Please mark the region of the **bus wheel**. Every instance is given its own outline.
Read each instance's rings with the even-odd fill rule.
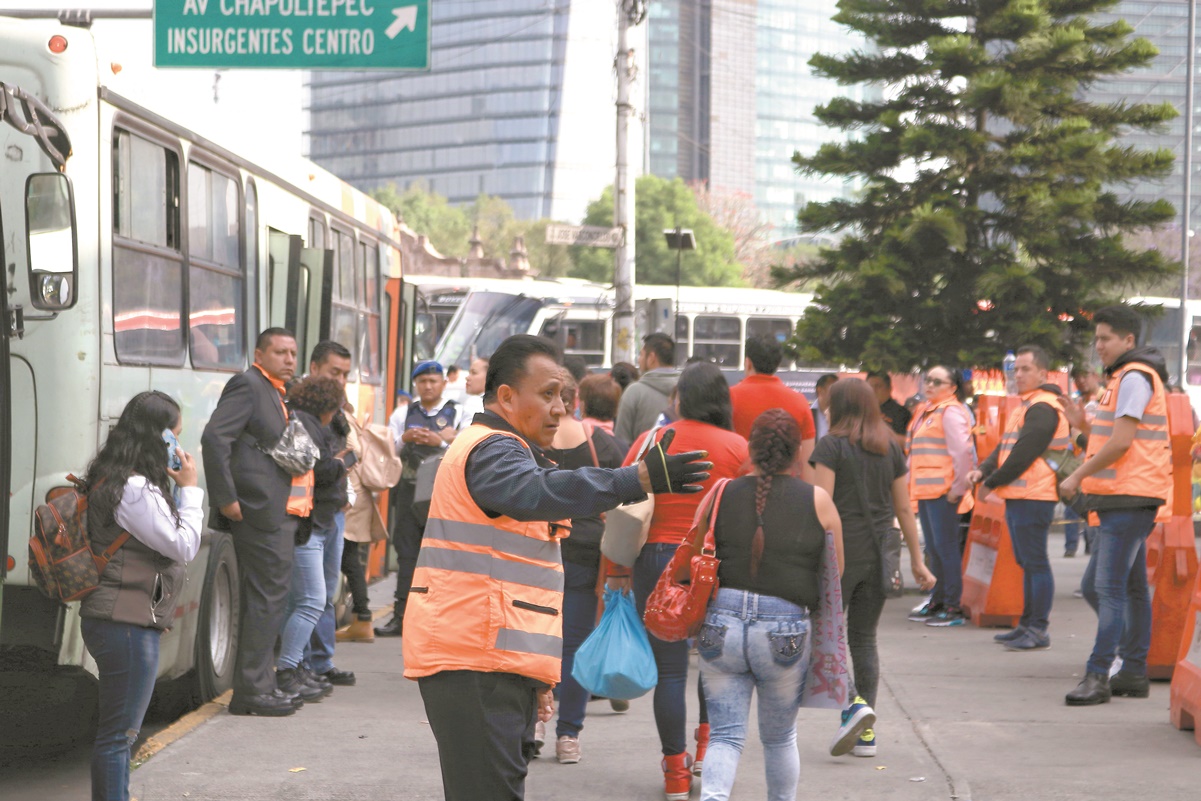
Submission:
[[[239,617],[239,587],[237,561],[230,534],[214,531],[210,546],[208,565],[201,597],[197,634],[195,675],[199,703],[208,702],[232,687],[238,641]]]

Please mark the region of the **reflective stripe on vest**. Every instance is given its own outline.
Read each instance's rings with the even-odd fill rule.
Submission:
[[[562,608],[564,576],[556,531],[570,523],[524,522],[502,516],[491,519],[473,500],[466,483],[466,462],[474,448],[495,435],[513,437],[528,448],[518,435],[475,423],[460,433],[445,453],[435,481],[428,520],[404,614],[405,637],[402,643],[406,678],[418,678],[449,670],[515,673],[554,685],[560,680],[562,644]],[[530,454],[531,470],[536,464]]]
[[[1132,371],[1141,372],[1152,384],[1152,395],[1129,448],[1124,455],[1110,466],[1081,481],[1081,491],[1088,494],[1133,496],[1158,499],[1164,502],[1160,509],[1160,516],[1171,515],[1170,500],[1172,490],[1170,442],[1167,426],[1167,397],[1161,378],[1154,369],[1141,363],[1130,363],[1122,367],[1113,375],[1101,396],[1099,407],[1089,438],[1086,457],[1091,459],[1112,436],[1120,385],[1124,376]]]
[[[314,502],[314,472],[310,470],[301,475],[293,477],[286,508],[287,514],[300,517],[307,517],[311,514]]]
[[[1036,404],[1045,403],[1055,410],[1057,418],[1056,427],[1049,448],[1064,450],[1071,446],[1070,427],[1064,413],[1060,396],[1040,388],[1022,396],[1022,402],[1007,419],[1004,433],[1001,439],[998,460],[998,469],[1005,463],[1018,439],[1027,411]],[[1058,491],[1055,473],[1040,455],[1019,478],[1005,485],[997,487],[995,491],[998,496],[1005,499],[1023,499],[1053,501],[1058,501]]]
[[[959,401],[953,395],[947,399],[927,408],[911,424],[909,435],[910,477],[910,495],[915,500],[939,498],[947,494],[953,482],[953,460],[947,448],[946,436],[943,421],[945,410]]]

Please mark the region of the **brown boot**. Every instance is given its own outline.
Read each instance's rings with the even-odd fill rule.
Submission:
[[[336,642],[349,642],[370,643],[374,642],[375,637],[371,620],[356,619],[347,626],[340,629],[336,632]]]

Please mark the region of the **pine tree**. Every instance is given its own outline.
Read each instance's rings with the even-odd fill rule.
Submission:
[[[803,230],[835,232],[845,237],[814,262],[776,274],[779,280],[811,279],[820,283],[815,303],[798,326],[797,343],[803,357],[899,371],[930,364],[996,365],[1007,349],[1035,342],[1063,361],[1078,354],[1088,335],[1087,312],[1173,273],[1179,266],[1156,251],[1128,248],[1122,236],[1160,225],[1175,218],[1171,203],[1122,200],[1123,185],[1135,179],[1169,176],[1174,160],[1170,150],[1142,151],[1121,144],[1124,131],[1159,131],[1176,113],[1171,104],[1088,103],[1085,91],[1100,78],[1146,66],[1157,52],[1145,39],[1132,39],[1126,22],[1097,26],[1087,15],[1113,6],[1117,0],[840,0],[835,20],[865,35],[874,47],[842,56],[817,55],[809,62],[816,73],[841,82],[879,87],[878,99],[837,98],[815,110],[822,122],[856,137],[793,160],[800,170],[862,183],[855,198],[808,204],[798,215]]]

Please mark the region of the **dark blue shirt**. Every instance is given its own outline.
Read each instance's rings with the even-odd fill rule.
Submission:
[[[595,515],[629,502],[643,499],[646,495],[639,482],[637,465],[614,469],[583,467],[573,470],[561,470],[547,459],[540,448],[523,437],[529,448],[508,436],[492,436],[480,443],[468,457],[465,476],[468,490],[476,504],[491,516],[506,516],[519,521],[554,521]],[[486,411],[476,415],[472,425],[481,424],[493,429],[520,434],[498,415]]]

